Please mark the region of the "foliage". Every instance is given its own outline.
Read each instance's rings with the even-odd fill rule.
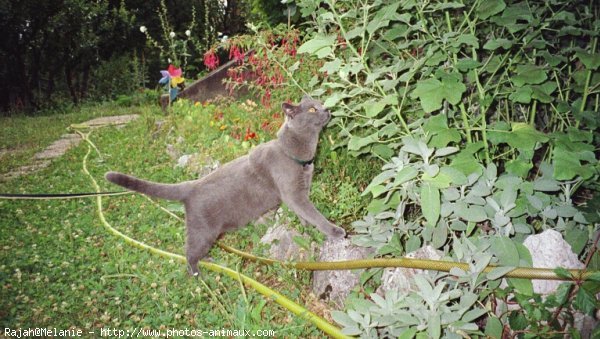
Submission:
[[[507,3],[501,0],[436,3],[422,1],[324,2],[305,0],[298,3],[302,14],[312,20],[313,29],[297,51],[322,61],[321,76],[310,83],[313,96],[323,96],[325,104],[333,110],[342,141],[338,144],[352,154],[380,158],[386,163],[362,193],[374,198],[368,207],[369,215],[355,223],[356,243],[377,249],[380,255],[408,253],[428,244],[459,260],[465,260],[473,248],[464,249],[464,241],[491,242],[482,252],[487,261],[509,267],[527,265],[528,252],[520,245],[526,235],[549,229],[560,231],[581,259],[593,254],[592,240],[598,231],[597,214],[586,212],[580,204],[599,192],[597,184],[599,165],[596,153],[600,139],[597,116],[600,94],[600,54],[597,49],[600,22],[595,19],[600,9],[596,4],[536,1]],[[374,321],[377,307],[371,305],[360,310],[352,309],[336,318],[349,329],[358,326],[369,333],[384,334],[394,330],[397,322]],[[408,322],[411,335],[425,332],[431,337],[463,331],[448,321]],[[507,271],[499,268],[488,282],[465,281],[457,291],[479,291],[478,301],[485,304],[491,296],[484,289],[498,287],[497,282]],[[383,300],[395,310],[410,309],[411,314],[421,314],[415,294],[398,299],[395,295]],[[518,333],[546,333],[557,329],[530,316],[530,323]],[[531,283],[511,279],[509,285],[518,293],[531,296]],[[435,282],[442,290],[453,283],[443,277]],[[478,332],[474,317],[465,323],[467,329]],[[578,307],[587,301],[571,296],[570,300]],[[442,311],[429,309],[431,318],[441,317]],[[427,290],[428,283],[420,278],[418,289]],[[536,304],[537,312],[551,306]],[[509,321],[506,313],[500,320],[505,323]],[[422,303],[430,305],[421,292]],[[397,304],[407,297],[411,302]],[[440,301],[452,303],[448,297]]]
[[[246,11],[250,13],[247,18],[247,22],[258,24],[263,24],[272,27],[285,23],[289,24],[292,23],[296,23],[300,18],[297,12],[297,9],[294,1],[266,0],[252,0],[245,3],[246,7],[250,8]]]
[[[295,99],[284,89],[291,84],[300,87],[299,82],[306,82],[308,77],[313,76],[315,63],[307,60],[303,60],[296,54],[301,33],[295,29],[290,29],[281,25],[273,29],[260,30],[257,26],[249,25],[254,32],[254,35],[241,35],[221,42],[213,47],[205,56],[205,65],[209,68],[216,68],[220,62],[216,55],[220,50],[228,53],[230,59],[238,64],[228,70],[228,77],[226,85],[230,92],[247,90],[261,98],[261,105],[269,107],[272,100],[281,101]],[[294,72],[302,77],[291,77]],[[280,94],[282,95],[272,99],[273,94]],[[274,62],[277,66],[273,67]]]
[[[160,59],[163,64],[173,64],[178,67],[182,67],[187,71],[196,73],[200,71],[196,64],[188,64],[188,59],[197,60],[215,41],[218,35],[214,28],[223,26],[224,16],[224,10],[221,3],[217,1],[202,1],[202,7],[197,12],[197,8],[193,4],[191,7],[191,18],[189,23],[184,27],[182,27],[183,23],[178,23],[178,26],[186,30],[182,32],[177,32],[174,26],[169,19],[169,12],[165,0],[161,0],[156,12],[160,23],[159,38],[154,38],[147,26],[140,26],[140,32],[144,34],[146,38],[147,45],[159,51]]]
[[[0,24],[1,30],[7,34],[0,49],[1,57],[9,67],[3,67],[0,74],[3,81],[0,89],[2,111],[11,108],[49,107],[55,92],[64,90],[75,104],[87,96],[93,69],[102,62],[122,53],[127,49],[125,43],[129,36],[129,30],[132,25],[133,16],[122,2],[97,1],[93,2],[73,0],[57,3],[53,1],[31,2],[27,1],[2,3],[2,12],[6,15]]]
[[[139,58],[135,52],[132,56],[126,54],[112,57],[110,60],[103,61],[93,70],[91,75],[94,80],[90,83],[89,96],[94,99],[109,100],[116,98],[120,95],[131,94],[143,88],[147,81],[148,74],[147,67],[144,58]]]
[[[203,71],[201,60],[202,55],[221,33],[232,35],[244,30],[244,14],[238,9],[243,8],[245,2],[230,1],[225,7],[221,1],[211,0],[197,2],[196,6],[171,0],[105,0],[89,2],[80,0],[54,1],[36,1],[27,0],[17,2],[3,1],[0,5],[0,28],[7,34],[0,44],[0,56],[7,66],[0,69],[0,111],[8,113],[23,110],[34,111],[60,105],[67,99],[76,104],[86,100],[113,98],[122,94],[129,94],[140,87],[154,87],[154,81],[147,82],[147,74],[154,74],[170,63],[180,66],[187,66],[185,70],[189,77],[194,77]],[[128,66],[132,58],[140,73],[100,93],[93,90],[97,82],[101,83],[98,87],[104,89],[116,79],[120,80],[134,71]],[[124,75],[117,72],[125,69]],[[111,73],[110,67],[116,68]]]

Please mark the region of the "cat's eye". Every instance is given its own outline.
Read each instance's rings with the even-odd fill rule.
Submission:
[[[315,113],[316,111],[317,110],[313,107],[312,107],[308,109],[308,112],[311,113]]]

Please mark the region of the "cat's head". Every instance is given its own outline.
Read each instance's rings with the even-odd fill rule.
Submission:
[[[321,130],[329,121],[331,117],[331,113],[324,107],[320,101],[311,98],[305,95],[299,104],[295,105],[287,103],[282,103],[282,109],[286,116],[286,123],[290,128]]]

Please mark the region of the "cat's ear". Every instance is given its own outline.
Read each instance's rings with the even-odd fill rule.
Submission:
[[[286,103],[284,102],[282,105],[282,109],[287,117],[292,118],[293,118],[298,114],[299,108],[299,107],[292,104]]]

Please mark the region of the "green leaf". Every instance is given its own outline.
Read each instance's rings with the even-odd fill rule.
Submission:
[[[579,310],[588,315],[592,316],[594,311],[600,304],[593,293],[584,288],[580,288],[577,293],[575,299],[573,300],[573,304],[574,308]]]
[[[511,78],[512,82],[517,86],[520,87],[526,84],[540,84],[544,82],[547,78],[546,70],[541,67],[533,65],[526,64],[517,66],[516,71],[517,74]]]
[[[413,167],[404,167],[402,170],[398,171],[395,177],[394,182],[394,186],[398,186],[408,181],[413,179],[418,175],[418,171]]]
[[[516,160],[509,160],[505,165],[506,169],[508,173],[516,175],[523,178],[527,178],[529,172],[533,167],[533,163],[529,161],[525,161],[518,159],[514,159]]]
[[[440,216],[441,203],[440,202],[440,193],[439,189],[428,183],[424,183],[421,188],[421,206],[423,214],[430,225],[436,225],[437,222]]]
[[[380,199],[373,199],[369,204],[367,207],[367,211],[370,213],[375,215],[387,209],[387,206],[384,200]]]
[[[385,107],[387,105],[385,102],[381,101],[376,101],[378,102],[371,102],[363,106],[365,108],[365,112],[367,117],[372,118],[376,117]]]
[[[560,147],[555,147],[553,151],[554,177],[558,180],[570,180],[577,176],[581,176],[585,180],[591,178],[594,174],[594,170],[592,166],[588,165],[582,165],[579,158],[576,153],[570,152]]]
[[[377,155],[386,160],[389,160],[394,155],[394,151],[387,145],[383,144],[377,144],[372,147],[372,152]]]
[[[319,70],[321,72],[326,72],[329,74],[333,74],[337,73],[340,68],[342,64],[342,60],[338,58],[334,59],[334,60],[326,62]]]
[[[410,96],[414,98],[419,98],[422,108],[427,114],[441,108],[443,100],[445,99],[452,104],[457,104],[466,90],[466,86],[461,81],[460,77],[453,75],[446,75],[440,80],[433,78],[418,81],[415,89]]]
[[[533,288],[532,281],[528,279],[510,278],[506,279],[510,285],[514,287],[518,292],[524,295],[531,296],[533,295]]]
[[[381,184],[390,179],[395,175],[395,171],[393,170],[388,170],[379,174],[375,177],[374,177],[370,183],[365,189],[362,194],[363,196],[371,192],[372,188],[376,186]]]
[[[593,273],[588,275],[587,279],[591,281],[593,281],[600,282],[600,272],[597,271]]]
[[[412,327],[405,330],[402,333],[398,338],[399,339],[412,339],[415,335],[417,333],[417,329],[413,327]]]
[[[461,172],[467,176],[473,173],[481,174],[483,171],[483,167],[479,161],[475,157],[465,150],[459,152],[457,156],[453,158],[450,166],[455,169]]]
[[[463,59],[459,59],[456,65],[459,71],[464,72],[477,68],[481,66],[480,62],[473,59],[467,58]]]
[[[503,330],[503,325],[499,318],[498,318],[494,316],[489,316],[487,319],[485,329],[485,335],[490,337],[494,339],[500,339],[502,338]]]
[[[427,328],[427,332],[429,336],[429,338],[436,339],[440,338],[441,334],[441,319],[440,314],[434,314],[429,317],[428,327]]]
[[[361,137],[354,135],[351,138],[348,144],[348,149],[351,151],[356,151],[370,144],[378,141],[378,132],[377,132],[365,137]]]
[[[441,223],[438,223],[433,232],[432,242],[432,246],[435,248],[439,248],[441,247],[446,243],[448,235],[448,230],[446,224],[443,222],[439,222]]]
[[[526,329],[529,323],[527,319],[520,309],[519,311],[514,311],[510,313],[509,317],[509,321],[510,329],[513,330],[521,330]]]
[[[506,7],[506,5],[503,0],[485,0],[487,1],[482,1],[477,9],[477,14],[480,19],[484,20],[490,17],[502,12]]]
[[[488,219],[488,217],[483,207],[474,205],[469,206],[465,204],[463,205],[459,205],[456,211],[457,215],[461,218],[469,222],[482,222]]]
[[[542,51],[541,51],[539,55],[543,57],[546,62],[552,67],[556,67],[558,65],[563,62],[567,62],[569,60],[565,57],[560,55],[555,55],[550,53],[546,50]]]
[[[587,69],[592,70],[596,70],[599,66],[600,68],[600,55],[599,53],[595,53],[593,54],[582,51],[577,51],[576,54],[577,58],[585,65]]]
[[[519,266],[519,255],[516,247],[513,241],[510,238],[498,236],[491,238],[491,250],[494,255],[498,258],[500,264],[504,266]]]
[[[522,87],[517,87],[515,91],[509,95],[509,99],[514,102],[526,104],[530,103],[532,98],[533,90],[531,86],[524,86]]]
[[[421,247],[421,242],[420,237],[416,236],[411,236],[413,237],[409,237],[405,244],[407,254],[408,253],[415,251]]]
[[[434,134],[441,132],[447,129],[448,129],[447,120],[447,116],[443,114],[437,114],[439,115],[434,115],[426,119],[423,124],[423,129],[424,131],[429,133]]]
[[[475,48],[479,48],[479,42],[477,38],[477,37],[472,34],[460,34],[452,44],[455,47],[460,47],[461,44],[465,44],[471,46]]]
[[[570,244],[572,252],[578,255],[582,252],[586,245],[588,241],[588,231],[578,228],[573,228],[566,231],[565,237],[565,241]]]
[[[484,44],[483,48],[487,50],[492,50],[492,51],[497,49],[502,48],[506,50],[510,49],[513,46],[514,42],[505,38],[498,38],[500,39],[495,39],[489,40]]]
[[[298,48],[297,52],[301,54],[304,53],[316,55],[319,58],[323,58],[331,53],[333,49],[332,48],[337,38],[335,35],[328,36],[318,35],[311,39],[305,42]]]
[[[510,146],[514,148],[528,150],[533,150],[535,146],[538,142],[546,142],[550,139],[545,134],[538,131],[530,124],[516,122],[512,124],[512,128],[510,132],[496,129],[488,131],[488,137],[491,142],[497,145],[502,143],[506,143]]]
[[[482,316],[488,312],[486,309],[482,308],[475,308],[466,312],[461,319],[461,321],[466,322],[470,322],[474,321]],[[475,329],[476,331],[478,328],[475,324]]]
[[[534,190],[544,192],[552,192],[559,191],[560,187],[557,181],[553,179],[545,178],[539,178],[534,181],[533,186]]]
[[[400,4],[399,2],[394,2],[379,9],[373,18],[367,26],[367,30],[371,35],[380,28],[385,27],[389,25],[389,21],[394,18]]]

